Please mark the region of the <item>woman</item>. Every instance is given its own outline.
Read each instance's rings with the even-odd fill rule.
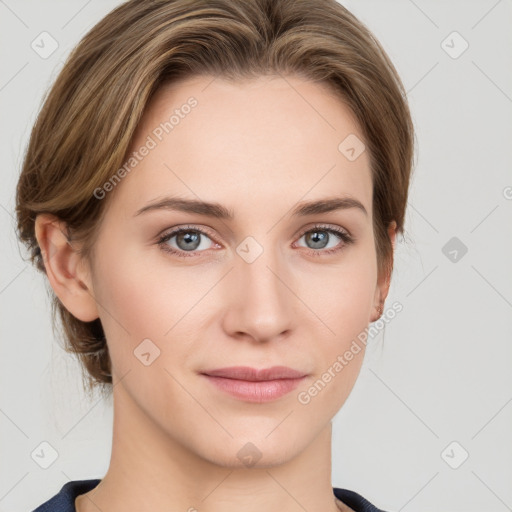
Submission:
[[[382,315],[392,272],[395,237],[403,227],[413,155],[413,128],[401,81],[382,48],[358,20],[334,0],[130,1],[113,10],[85,36],[68,60],[48,96],[32,132],[17,190],[18,237],[30,248],[32,261],[48,276],[69,348],[80,358],[89,387],[113,393],[114,427],[110,467],[102,479],[71,481],[36,511],[130,511],[145,510],[379,511],[356,492],[331,487],[331,421],[351,393],[365,353],[361,333]]]

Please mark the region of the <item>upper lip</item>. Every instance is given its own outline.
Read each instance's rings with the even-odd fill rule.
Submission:
[[[204,371],[200,373],[207,375],[217,377],[221,377],[239,380],[252,381],[266,381],[280,379],[293,379],[305,377],[306,373],[284,366],[274,366],[269,368],[257,369],[245,366],[234,366]]]

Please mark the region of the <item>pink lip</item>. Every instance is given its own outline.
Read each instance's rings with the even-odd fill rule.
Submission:
[[[220,389],[239,399],[247,401],[260,403],[275,400],[294,390],[306,376],[306,374],[290,368],[282,366],[276,366],[266,369],[257,370],[249,367],[235,367],[223,368],[201,372],[206,378]]]

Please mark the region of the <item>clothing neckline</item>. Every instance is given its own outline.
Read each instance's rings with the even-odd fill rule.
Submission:
[[[34,512],[76,512],[75,500],[80,494],[84,494],[95,488],[102,479],[84,479],[82,480],[72,480],[64,484],[59,492],[47,501],[32,511]],[[349,507],[355,512],[385,512],[376,507],[357,492],[341,488],[333,487],[333,493],[336,499],[340,501],[345,505]],[[340,505],[336,501],[336,505],[340,508]]]

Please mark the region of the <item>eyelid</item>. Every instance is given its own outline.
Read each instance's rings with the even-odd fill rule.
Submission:
[[[296,237],[301,237],[308,232],[317,229],[331,230],[339,233],[340,234],[345,234],[347,237],[354,238],[349,230],[343,227],[337,225],[321,223],[312,223],[312,224],[302,229]]]

